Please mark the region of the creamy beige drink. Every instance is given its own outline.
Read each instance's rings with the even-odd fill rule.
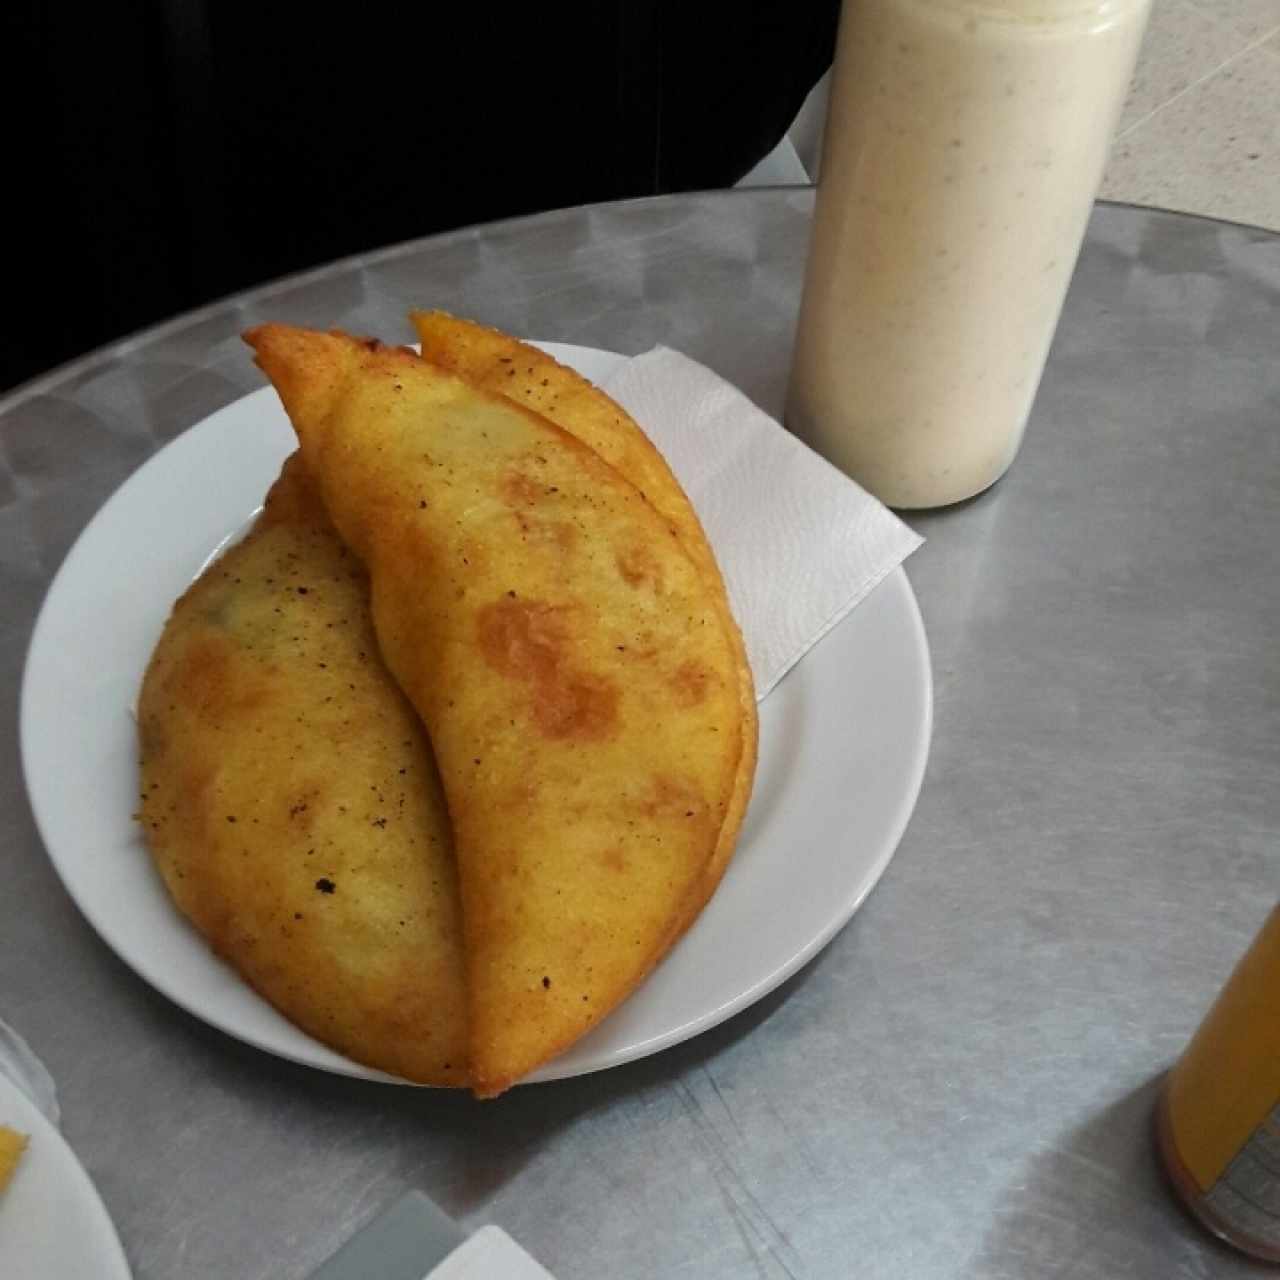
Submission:
[[[972,496],[998,479],[1015,455],[1057,321],[1145,25],[1150,0],[846,0],[833,76],[823,163],[787,412],[788,427],[886,502],[899,507],[934,506]]]

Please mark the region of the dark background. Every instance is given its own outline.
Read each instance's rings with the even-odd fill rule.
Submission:
[[[504,6],[414,4],[333,8],[219,0],[156,0],[96,6],[17,0],[1,18],[10,140],[8,330],[0,358],[0,387],[10,386],[100,343],[231,291],[340,256],[474,222],[600,200],[731,185],[776,144],[831,58],[839,0],[747,0],[734,4],[632,0]]]

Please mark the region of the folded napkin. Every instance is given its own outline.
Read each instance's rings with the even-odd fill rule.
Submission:
[[[663,454],[695,506],[720,565],[736,617],[742,628],[759,700],[764,698],[802,657],[923,541],[877,500],[786,431],[735,388],[706,367],[670,349],[659,347],[628,361],[600,385],[640,423]]]
[[[494,1225],[485,1226],[469,1236],[424,1193],[412,1190],[363,1227],[311,1276],[311,1280],[437,1280],[556,1280],[500,1228]]]

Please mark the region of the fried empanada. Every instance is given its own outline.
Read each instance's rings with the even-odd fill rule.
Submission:
[[[495,1094],[580,1037],[626,997],[666,951],[702,904],[734,802],[747,741],[737,651],[712,588],[667,520],[621,472],[568,432],[504,397],[488,394],[407,351],[269,324],[246,335],[284,402],[334,525],[371,572],[374,623],[383,657],[429,729],[452,819],[461,885],[468,974],[472,1084],[480,1094]]]
[[[411,318],[420,341],[422,357],[486,390],[497,392],[532,409],[583,442],[630,480],[670,524],[702,575],[734,649],[743,723],[743,748],[734,791],[715,855],[708,866],[703,899],[693,909],[694,916],[716,887],[731,858],[750,797],[756,767],[758,730],[754,684],[741,634],[731,612],[720,570],[695,510],[658,449],[624,409],[591,382],[541,350],[494,329],[439,311],[412,311]]]
[[[301,459],[295,454],[269,494],[264,512],[248,536],[211,565],[177,602],[150,663],[139,701],[142,796],[139,817],[150,851],[175,902],[222,958],[298,1027],[357,1061],[418,1082],[440,1085],[467,1084],[467,1018],[459,900],[450,828],[430,746],[420,720],[381,662],[372,624],[367,573],[336,534]]]

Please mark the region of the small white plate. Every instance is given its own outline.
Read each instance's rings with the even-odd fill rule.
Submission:
[[[21,748],[33,811],[51,858],[69,893],[101,936],[138,974],[191,1013],[246,1042],[297,1062],[370,1079],[392,1079],[329,1050],[287,1022],[216,958],[170,903],[131,818],[137,793],[135,728],[131,713],[145,668],[173,602],[215,553],[249,521],[296,441],[275,393],[267,387],[220,410],[162,449],[121,486],[79,537],[50,587],[32,638],[22,691]],[[928,650],[920,614],[904,572],[899,568],[812,650],[761,705],[760,761],[751,806],[735,857],[718,892],[690,932],[634,995],[589,1036],[531,1078],[544,1081],[610,1067],[659,1051],[710,1028],[764,996],[816,954],[847,921],[882,874],[906,826],[921,784],[930,738],[932,699]],[[543,349],[599,383],[623,357],[596,349],[548,343]]]
[[[8,1078],[0,1074],[0,1122],[29,1136],[29,1145],[7,1190],[0,1194],[0,1274],[8,1280],[130,1280],[131,1271],[112,1222],[89,1177],[59,1132]]]

